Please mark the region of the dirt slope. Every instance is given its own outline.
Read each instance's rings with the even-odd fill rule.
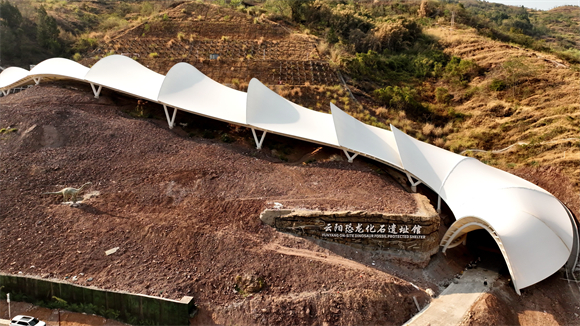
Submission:
[[[491,292],[485,295],[472,307],[472,311],[466,316],[462,324],[463,326],[496,325],[520,325],[524,326],[543,325],[580,325],[580,307],[577,284],[562,281],[562,275],[555,275],[542,282],[540,286],[535,286],[523,291],[521,296],[516,295],[514,291],[509,291],[505,286],[505,279],[496,281]]]
[[[340,209],[366,209],[402,213],[415,211],[415,205],[410,196],[384,174],[380,175],[362,161],[354,163],[321,159],[308,165],[283,163],[268,151],[256,152],[243,138],[232,144],[198,138],[182,137],[150,121],[132,118],[121,110],[135,107],[136,100],[104,96],[95,101],[86,85],[45,84],[1,99],[2,112],[0,125],[15,127],[18,131],[0,135],[3,158],[1,162],[0,268],[3,272],[31,274],[62,279],[78,275],[76,283],[179,299],[185,295],[193,295],[201,310],[194,322],[228,324],[401,324],[416,311],[412,296],[425,305],[428,295],[404,280],[371,265],[376,253],[361,253],[339,245],[327,246],[318,242],[278,233],[258,220],[259,213],[276,201],[293,207]],[[62,204],[59,195],[40,195],[67,186],[77,187],[89,180],[94,184],[85,192],[94,194],[77,208]],[[255,280],[261,277],[267,286],[255,296],[247,297],[235,292],[236,276]],[[114,247],[120,248],[117,253],[106,257],[104,251]],[[327,157],[340,152],[321,148]],[[418,284],[434,287],[432,283],[420,279]]]

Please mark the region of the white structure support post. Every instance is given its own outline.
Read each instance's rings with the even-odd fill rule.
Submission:
[[[40,83],[41,79],[41,77],[34,77],[33,79],[36,85],[38,85]]]
[[[263,142],[265,138],[267,132],[265,131],[264,130],[260,140],[259,141],[256,132],[254,128],[251,128],[253,135],[254,138],[256,143],[256,147],[259,151],[261,149]]]
[[[98,99],[101,91],[102,89],[102,85],[99,85],[97,90],[96,88],[95,90],[95,85],[92,83],[90,83],[92,89],[94,93],[94,97]]]
[[[343,149],[343,151],[345,154],[347,158],[349,163],[353,163],[354,158],[359,155],[357,154],[359,153],[355,153],[351,156],[346,149]]]
[[[411,176],[411,175],[407,173],[406,176],[407,174],[408,179],[411,184],[411,188],[413,192],[417,192],[416,186],[420,184],[422,182],[419,180],[415,182]]]
[[[441,213],[441,196],[438,196],[437,207],[437,213]]]
[[[6,90],[2,90],[3,95],[6,96],[9,94],[10,90],[9,88],[6,92]]]
[[[176,116],[177,109],[175,107],[174,110],[172,117],[170,119],[169,114],[166,105],[163,105],[163,106],[167,120],[169,127],[169,129],[172,129],[174,127],[174,123]]]

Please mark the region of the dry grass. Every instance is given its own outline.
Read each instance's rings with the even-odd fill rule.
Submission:
[[[388,119],[389,117],[389,112],[385,107],[381,107],[375,110],[376,115],[384,119]]]
[[[432,133],[435,128],[434,124],[428,123],[424,125],[422,129],[422,132],[424,136],[428,136],[432,134]]]
[[[529,142],[524,146],[515,146],[509,151],[499,154],[488,153],[476,156],[486,163],[502,168],[511,168],[525,165],[534,166],[548,165],[557,167],[576,180],[580,180],[580,170],[577,165],[580,160],[580,140],[564,140],[569,138],[580,137],[580,105],[578,101],[580,73],[572,69],[563,69],[550,60],[559,61],[554,56],[525,49],[492,40],[476,35],[474,31],[469,29],[452,31],[439,28],[428,29],[427,33],[436,36],[447,47],[445,51],[449,54],[474,61],[486,70],[486,74],[474,79],[464,91],[458,90],[455,98],[465,98],[466,100],[453,108],[457,112],[470,115],[462,121],[449,122],[442,128],[432,128],[428,124],[423,126],[421,130],[424,135],[435,137],[434,144],[456,152],[471,148],[497,150],[519,142]],[[490,91],[488,86],[493,78],[506,78],[506,73],[502,68],[503,63],[514,57],[519,58],[533,69],[534,77],[520,79],[516,92],[511,89],[500,91]],[[478,91],[465,97],[462,92],[476,87]]]

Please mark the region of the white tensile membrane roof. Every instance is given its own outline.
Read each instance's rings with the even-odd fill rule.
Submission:
[[[492,235],[502,252],[514,281],[514,286],[517,292],[550,276],[566,263],[575,262],[579,244],[576,225],[569,211],[560,201],[543,189],[518,177],[486,165],[475,159],[462,156],[416,140],[391,126],[392,132],[364,124],[331,104],[331,115],[306,109],[279,96],[256,79],[251,80],[247,94],[231,89],[212,80],[189,64],[179,63],[171,69],[166,77],[154,72],[125,56],[113,55],[102,59],[90,69],[67,59],[55,58],[44,61],[30,71],[16,67],[7,68],[0,75],[0,91],[24,85],[44,76],[70,78],[90,82],[96,95],[94,84],[113,89],[120,92],[208,117],[338,148],[372,158],[395,167],[417,178],[443,198],[457,218],[440,241],[444,251],[458,244],[463,236],[476,229],[485,229]]]
[[[333,118],[328,114],[311,110],[298,105],[285,99],[254,78],[249,82],[246,112],[246,120],[249,125],[265,131],[270,132],[334,147],[338,147],[339,145],[336,135]]]
[[[348,151],[363,155],[383,162],[401,169],[403,168],[393,133],[390,131],[365,124],[349,115],[332,103],[330,105],[339,144]]]
[[[67,78],[85,81],[85,77],[90,69],[74,61],[68,59],[62,58],[52,58],[43,61],[31,69],[30,73],[31,77],[32,75],[36,78],[43,77],[48,77]]]
[[[474,159],[461,156],[411,138],[392,126],[405,170],[417,177],[441,196],[455,215],[456,221],[447,231],[441,243],[444,251],[456,240],[470,231],[483,228],[489,231],[500,248],[513,278],[516,291],[545,279],[561,268],[568,260],[573,251],[574,227],[564,206],[553,196],[538,186],[508,173],[486,165]]]
[[[241,125],[246,125],[246,101],[247,93],[235,90],[229,87],[223,85],[209,78],[193,66],[187,63],[178,63],[170,69],[162,84],[157,101],[168,106],[170,106],[204,116],[224,121]]]
[[[29,79],[29,71],[25,69],[18,67],[11,67],[4,69],[0,75],[0,90],[3,90],[24,85]]]
[[[145,67],[136,61],[128,57],[121,55],[110,55],[96,62],[86,75],[85,80],[89,82],[143,99],[148,100],[153,102],[157,102],[158,95],[165,76],[157,73]]]

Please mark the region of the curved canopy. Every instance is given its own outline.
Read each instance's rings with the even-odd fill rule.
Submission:
[[[29,77],[29,71],[25,69],[18,67],[10,67],[3,70],[0,74],[0,90],[7,89],[23,85]]]
[[[224,121],[241,125],[246,125],[246,103],[247,93],[232,89],[217,82],[206,76],[193,66],[187,63],[178,63],[170,69],[162,84],[161,88],[159,92],[158,101],[163,104],[204,116]]]
[[[513,277],[516,290],[536,283],[551,275],[564,265],[573,251],[574,230],[566,210],[557,199],[541,188],[523,179],[482,163],[475,159],[461,156],[414,139],[392,126],[403,163],[403,167],[439,194],[446,202],[456,217],[456,221],[448,230],[443,238],[441,245],[446,248],[456,239],[474,228],[465,227],[464,218],[470,219],[477,218],[485,222],[496,234],[492,234],[500,247]]]
[[[136,61],[128,57],[120,55],[111,55],[100,60],[91,68],[85,77],[86,81],[99,85],[140,98],[155,102],[157,102],[159,91],[163,82],[164,76],[153,71],[143,66]]]
[[[497,235],[496,242],[505,249],[504,255],[512,276],[516,290],[532,285],[550,276],[564,265],[569,258],[573,244],[573,231],[568,219],[562,219],[566,213],[565,209],[557,199],[545,193],[523,188],[507,188],[495,190],[484,195],[467,201],[457,207],[451,207],[457,220],[448,230],[444,238],[454,233],[458,225],[463,224],[462,219],[468,219],[474,216],[486,221],[495,231]],[[463,233],[456,233],[441,245],[451,242]]]
[[[439,193],[440,190],[447,177],[458,163],[464,160],[476,160],[471,158],[462,156],[412,138],[391,125],[391,129],[393,132],[399,149],[399,153],[404,169],[410,172],[435,191]]]
[[[280,96],[253,77],[249,84],[247,100],[246,115],[246,120],[248,124],[262,130],[305,140],[338,148],[339,144],[336,135],[333,118],[330,114],[315,111],[305,108],[287,100]]]
[[[445,182],[440,189],[439,194],[448,204],[455,203],[459,204],[470,197],[477,197],[497,189],[517,187],[530,189],[548,194],[548,192],[532,183],[507,172],[495,168],[487,165],[475,159],[461,160],[454,168],[452,173],[448,176]]]
[[[347,150],[380,160],[388,164],[402,169],[403,167],[399,154],[398,146],[395,140],[393,133],[387,130],[365,124],[347,114],[332,103],[330,103],[331,110],[336,130],[336,134],[340,145]]]
[[[86,75],[90,69],[74,61],[68,59],[62,58],[52,58],[43,61],[30,70],[30,74],[35,77],[52,76],[70,78],[84,81]]]

